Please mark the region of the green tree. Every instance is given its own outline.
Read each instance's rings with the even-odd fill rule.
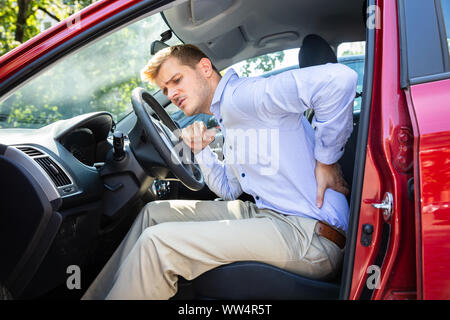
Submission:
[[[40,30],[41,23],[46,15],[57,22],[66,18],[89,5],[99,0],[20,0],[16,1],[12,0],[0,0],[0,56],[4,54],[30,39],[43,30]]]
[[[241,67],[242,75],[245,76],[250,76],[254,71],[258,70],[263,72],[267,72],[273,70],[276,66],[277,60],[280,64],[283,60],[285,55],[284,51],[280,51],[278,52],[272,53],[252,58],[246,60],[244,65]]]
[[[0,0],[0,55],[4,54],[30,39],[43,30],[40,29],[43,19],[48,17],[57,23],[96,1],[96,0],[24,0],[12,1],[14,0]],[[12,97],[7,103],[0,103],[0,121],[6,121],[11,127],[21,126],[25,123],[29,127],[37,126],[53,122],[62,118],[63,116],[59,109],[60,106],[47,103],[47,99],[39,99],[43,102],[39,105],[35,105],[34,100],[37,96],[43,94],[49,98],[54,93],[42,84],[33,88],[36,94],[25,97],[19,92]]]
[[[150,59],[149,44],[163,32],[168,30],[160,15],[153,15],[115,32],[108,36],[85,47],[77,52],[66,57],[31,81],[0,104],[0,127],[23,127],[33,128],[40,127],[58,120],[70,118],[77,115],[95,111],[109,111],[117,121],[132,110],[130,100],[132,89],[142,85],[152,92],[157,88],[142,83],[140,76],[140,70]],[[168,43],[172,45],[180,41],[174,37]]]

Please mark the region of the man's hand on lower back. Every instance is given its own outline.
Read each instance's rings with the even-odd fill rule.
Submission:
[[[321,208],[323,204],[325,189],[330,188],[347,196],[349,193],[349,187],[343,176],[343,174],[339,164],[337,163],[331,165],[327,165],[320,162],[316,161],[315,175],[317,183],[317,189],[316,204],[318,208]]]

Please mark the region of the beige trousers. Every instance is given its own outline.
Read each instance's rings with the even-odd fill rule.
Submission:
[[[125,238],[81,299],[167,299],[176,294],[178,275],[190,281],[205,272],[221,265],[239,261],[257,261],[267,263],[310,278],[323,279],[334,276],[342,261],[343,250],[327,239],[317,235],[314,231],[316,220],[297,216],[285,215],[266,209],[258,209],[254,203],[239,200],[229,201],[170,200],[150,202],[142,209]]]

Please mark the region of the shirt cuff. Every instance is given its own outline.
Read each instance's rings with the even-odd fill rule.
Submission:
[[[345,147],[343,146],[325,147],[316,144],[314,152],[315,158],[315,159],[320,162],[329,165],[336,163],[343,156],[345,149]]]

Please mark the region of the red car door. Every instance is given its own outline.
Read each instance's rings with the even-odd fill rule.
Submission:
[[[450,69],[449,65],[450,25],[450,0],[430,1],[414,1],[404,1],[401,24],[402,38],[405,48],[402,58],[402,80],[414,131],[414,173],[417,277],[418,299],[450,299],[450,120]],[[412,20],[422,17],[424,23],[418,24]]]
[[[368,47],[366,59],[366,77],[363,90],[365,95],[362,103],[357,158],[355,165],[356,177],[353,182],[351,216],[359,215],[352,219],[351,231],[348,238],[351,246],[347,252],[347,259],[354,259],[351,278],[344,278],[348,295],[342,297],[352,299],[416,299],[415,241],[414,234],[414,202],[409,198],[408,183],[413,177],[413,158],[412,154],[413,140],[412,128],[404,93],[399,83],[400,73],[400,49],[398,29],[398,9],[396,1],[370,1],[368,11],[379,15],[372,26],[368,23],[367,37]],[[355,190],[355,185],[361,189]]]
[[[372,59],[372,81],[366,80],[364,87],[366,94],[362,112],[360,126],[367,129],[366,149],[360,147],[360,156],[365,158],[365,162],[355,162],[358,180],[363,175],[360,194],[352,190],[352,215],[359,210],[359,215],[352,225],[349,239],[355,251],[347,250],[347,259],[353,258],[353,263],[345,264],[352,267],[351,278],[344,272],[345,293],[344,297],[354,299],[450,299],[450,85],[449,30],[450,22],[450,0],[425,1],[421,0],[400,0],[396,1],[371,1],[379,15],[379,26],[373,31],[368,31],[368,43],[374,43],[366,58],[369,63]],[[360,130],[359,146],[365,142]]]

